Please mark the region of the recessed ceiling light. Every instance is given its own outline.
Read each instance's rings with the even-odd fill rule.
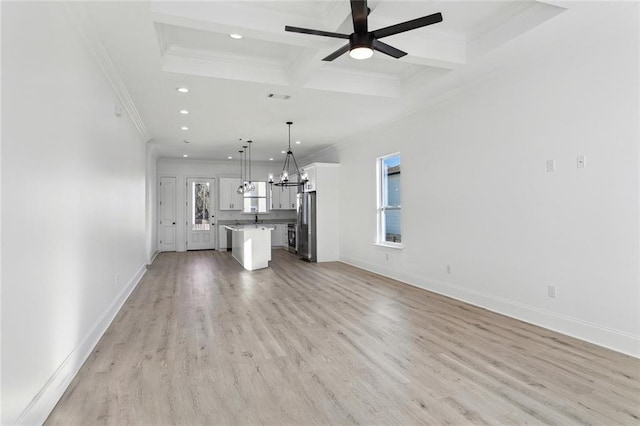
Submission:
[[[273,158],[269,158],[269,161],[274,161],[274,159]]]
[[[231,33],[233,34],[229,34],[230,37],[234,39],[242,39],[243,37],[242,35],[235,33]]]
[[[284,100],[289,100],[291,97],[291,95],[290,95],[270,93],[266,95],[268,98]]]
[[[187,154],[183,154],[183,157],[186,158],[189,156]]]
[[[301,141],[297,140],[299,141],[295,141],[295,143],[299,145],[300,143],[301,145]]]
[[[183,110],[185,109],[181,110],[180,109],[179,113],[184,115],[189,114],[189,111],[187,110]]]
[[[185,131],[190,129],[186,126],[182,126],[181,129],[181,130]]]
[[[282,150],[284,151],[281,151],[282,154],[286,154],[286,151]]]
[[[185,87],[178,87],[176,90],[181,93],[188,93],[189,91],[189,89]]]
[[[234,158],[232,156],[228,156],[229,161],[230,160]]]

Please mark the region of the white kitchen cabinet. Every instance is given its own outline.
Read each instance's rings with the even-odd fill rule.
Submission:
[[[331,163],[313,163],[303,168],[308,172],[309,182],[309,186],[305,185],[305,192],[311,192],[315,191],[316,245],[316,257],[318,262],[337,261],[339,256],[339,243],[340,239],[339,220],[338,214],[339,210],[339,165]]]
[[[273,231],[272,229],[271,246],[274,247],[279,247],[283,245],[282,238],[282,224],[276,224],[275,223]]]
[[[283,199],[283,205],[285,205],[287,210],[296,210],[298,186],[294,186],[296,187],[288,187],[287,190],[288,190],[286,196],[286,205],[284,202],[284,196]]]
[[[296,210],[297,208],[297,197],[298,191],[303,191],[304,188],[302,188],[299,186],[294,186],[287,188],[289,189],[288,208],[290,210]],[[295,174],[293,178],[297,181],[297,176],[299,175]]]
[[[304,187],[304,192],[312,192],[317,190],[316,180],[317,178],[317,165],[310,165],[303,168],[307,176],[308,180]]]
[[[241,180],[238,178],[220,178],[219,205],[219,210],[242,210],[243,206],[243,199],[242,195],[237,193],[237,188],[241,185]]]
[[[271,210],[282,210],[287,207],[288,199],[288,188],[279,186],[272,185],[271,190]]]
[[[286,248],[288,248],[288,237],[289,239],[288,231],[288,224],[283,224],[281,230],[282,246]]]
[[[272,241],[271,243],[272,247],[284,247],[284,248],[288,247],[288,223],[281,223],[283,224],[278,224],[272,225],[276,228],[272,232]]]
[[[273,185],[271,195],[271,210],[296,210],[296,199],[298,187],[281,187]]]
[[[227,250],[227,230],[225,225],[219,225],[218,228],[219,231],[218,236],[218,249],[219,251],[223,251]]]

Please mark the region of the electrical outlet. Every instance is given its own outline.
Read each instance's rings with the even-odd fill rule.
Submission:
[[[548,285],[548,297],[552,298],[556,298],[556,287],[552,285]]]
[[[385,260],[388,261],[389,259],[389,254],[387,253],[385,253]]]
[[[449,265],[446,265],[446,272],[449,274],[451,274],[451,265],[447,264]]]
[[[547,160],[546,164],[547,170],[547,172],[555,172],[555,160],[551,159],[552,160]]]

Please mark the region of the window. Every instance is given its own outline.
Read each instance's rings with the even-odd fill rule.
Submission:
[[[380,244],[395,247],[402,247],[401,216],[401,155],[397,153],[377,158],[377,165],[378,187],[378,218],[377,243]]]
[[[266,182],[253,182],[255,186],[255,190],[244,194],[243,205],[243,213],[267,213],[267,191]]]

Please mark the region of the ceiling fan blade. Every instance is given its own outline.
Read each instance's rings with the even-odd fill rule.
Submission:
[[[345,34],[317,30],[302,28],[290,26],[285,26],[285,31],[292,32],[323,36],[337,38],[345,39],[349,39],[349,35]]]
[[[397,59],[406,55],[407,53],[391,46],[378,40],[374,40],[372,46],[376,50],[393,57]]]
[[[345,53],[349,51],[350,47],[350,44],[346,44],[346,45],[335,51],[323,59],[323,61],[332,61],[340,56]]]
[[[368,26],[367,19],[368,13],[367,0],[351,0],[351,7],[354,32],[363,34],[368,32]]]
[[[418,28],[441,22],[443,20],[440,12],[427,16],[408,21],[373,31],[372,33],[376,39],[404,32]]]

